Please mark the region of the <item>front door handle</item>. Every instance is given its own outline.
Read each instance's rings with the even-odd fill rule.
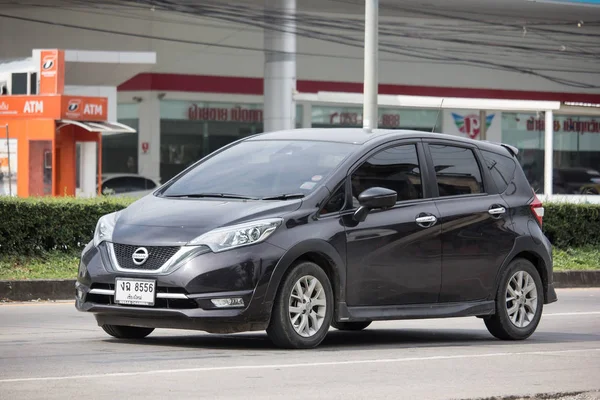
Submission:
[[[416,223],[420,226],[426,228],[433,226],[437,221],[436,217],[432,215],[428,215],[424,216],[421,216],[416,218]]]
[[[504,207],[500,206],[499,207],[495,207],[488,210],[489,214],[494,215],[500,215],[505,213],[506,211],[506,209]]]

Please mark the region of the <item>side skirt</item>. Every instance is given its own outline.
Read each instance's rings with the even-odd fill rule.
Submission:
[[[367,306],[349,307],[344,303],[339,303],[337,321],[365,321],[415,319],[425,319],[476,316],[481,317],[492,315],[495,313],[495,301],[477,301],[475,302],[418,304],[394,306]]]

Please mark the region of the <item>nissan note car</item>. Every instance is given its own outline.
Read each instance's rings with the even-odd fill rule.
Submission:
[[[542,232],[543,207],[530,186],[511,146],[438,134],[397,130],[368,132],[361,129],[303,129],[265,133],[243,138],[206,156],[154,191],[122,210],[100,217],[92,239],[82,252],[76,286],[76,309],[93,314],[99,326],[115,338],[141,339],[160,327],[223,333],[265,330],[275,345],[286,348],[314,348],[322,342],[330,328],[355,331],[365,329],[372,321],[472,316],[481,318],[492,335],[503,340],[524,340],[534,333],[542,315],[543,305],[557,301],[553,283],[551,245]]]

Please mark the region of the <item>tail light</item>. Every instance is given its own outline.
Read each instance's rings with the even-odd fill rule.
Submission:
[[[536,219],[541,227],[542,227],[544,214],[544,210],[543,203],[542,203],[534,192],[534,197],[532,202],[530,205],[531,210]]]

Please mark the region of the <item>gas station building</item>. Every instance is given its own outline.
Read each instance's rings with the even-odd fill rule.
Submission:
[[[286,15],[318,16],[332,20],[361,21],[365,5],[353,5],[333,1],[239,0],[239,8],[271,7],[282,17],[270,21],[283,29],[267,29],[247,24],[153,9],[130,10],[81,8],[60,10],[18,7],[9,12],[16,18],[2,18],[0,32],[24,32],[17,40],[3,43],[5,62],[0,64],[0,86],[4,85],[4,95],[34,95],[41,76],[32,77],[40,68],[37,49],[64,49],[75,68],[66,61],[65,92],[56,96],[83,95],[106,98],[108,110],[100,122],[112,124],[114,131],[89,130],[69,121],[88,123],[59,113],[52,116],[55,129],[84,131],[100,135],[80,148],[99,155],[97,165],[103,173],[133,173],[165,182],[201,157],[241,137],[274,129],[344,126],[362,127],[363,55],[361,46],[350,46],[293,32],[303,23]],[[545,177],[553,178],[553,171],[576,168],[600,172],[600,65],[591,61],[577,64],[584,72],[569,72],[573,60],[533,52],[525,58],[522,53],[490,50],[485,60],[553,67],[551,77],[494,68],[459,62],[434,63],[404,54],[385,53],[391,39],[381,34],[379,73],[379,128],[415,129],[508,143],[519,148],[520,161],[538,193],[557,193],[552,184],[544,185]],[[488,19],[499,19],[498,5],[480,5],[472,11],[473,3],[465,0],[432,1],[442,7],[452,2],[457,12],[450,18],[402,11],[392,5],[407,6],[408,1],[389,1],[380,7],[380,26],[406,25],[430,27],[432,36],[459,27],[466,16],[489,14]],[[598,8],[507,0],[524,21],[543,17],[551,21],[573,21],[573,26],[553,35],[557,43],[567,43],[574,31],[600,35],[600,28],[579,23],[600,13]],[[530,44],[526,22],[522,35],[506,40],[507,46]],[[496,36],[491,23],[489,32],[483,29],[473,40],[489,41]],[[5,117],[1,108],[8,102],[0,95],[0,141]],[[346,31],[340,27],[327,31],[332,35],[344,35]],[[362,38],[363,28],[358,24],[353,36]],[[101,143],[101,152],[93,150],[93,143]],[[406,39],[399,39],[398,46],[407,45]],[[77,61],[93,56],[94,62]],[[77,193],[94,191],[79,188]],[[428,47],[427,39],[418,45]],[[577,86],[562,82],[583,83]]]

